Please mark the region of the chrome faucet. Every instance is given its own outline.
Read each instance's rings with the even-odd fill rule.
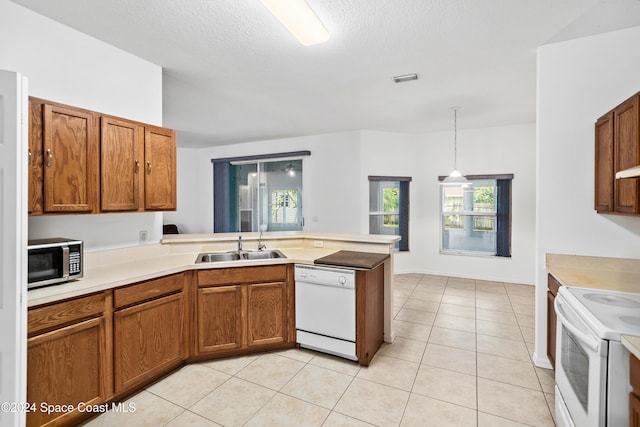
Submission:
[[[242,236],[239,236],[238,239],[238,253],[242,252],[243,248],[242,247]]]
[[[262,251],[262,250],[266,249],[266,245],[262,243],[262,236],[263,232],[264,231],[260,230],[258,244],[258,251]]]

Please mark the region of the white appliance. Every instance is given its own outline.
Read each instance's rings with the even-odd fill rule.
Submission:
[[[562,286],[559,291],[554,304],[557,317],[556,368],[556,386],[555,390],[556,416],[558,427],[615,427],[628,425],[628,396],[631,389],[629,385],[629,353],[620,342],[622,334],[640,335],[640,294],[571,287]]]
[[[297,342],[303,347],[331,354],[352,360],[357,360],[356,351],[356,311],[355,288],[355,270],[307,265],[295,265],[295,274],[296,330]]]

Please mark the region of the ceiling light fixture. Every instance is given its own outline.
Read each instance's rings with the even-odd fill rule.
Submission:
[[[310,46],[325,42],[329,39],[329,34],[305,0],[260,0],[269,10],[287,29],[303,46]]]
[[[449,176],[445,178],[442,182],[443,185],[468,185],[469,181],[457,170],[457,112],[461,107],[450,107],[454,112],[454,169]]]
[[[402,75],[398,76],[394,76],[393,79],[395,83],[401,83],[416,80],[419,78],[417,73],[414,73],[410,74]]]

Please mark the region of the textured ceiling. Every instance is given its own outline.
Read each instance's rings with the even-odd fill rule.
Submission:
[[[14,0],[15,2],[163,67],[164,73],[164,125],[177,129],[180,146],[205,146],[358,129],[372,129],[403,132],[425,132],[452,128],[451,105],[462,106],[457,119],[460,128],[485,127],[535,121],[536,50],[604,0],[307,0],[331,35],[329,42],[311,47],[301,46],[266,9],[259,0]],[[391,76],[418,72],[420,80],[396,85]]]

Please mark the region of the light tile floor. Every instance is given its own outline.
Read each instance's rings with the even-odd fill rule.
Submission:
[[[394,324],[397,338],[393,344],[384,344],[368,368],[360,367],[355,363],[307,350],[289,350],[188,365],[129,399],[125,404],[134,403],[137,411],[128,413],[108,412],[88,422],[85,426],[326,426],[554,426],[554,379],[552,371],[535,367],[531,360],[534,338],[534,288],[530,286],[419,274],[395,275]]]

